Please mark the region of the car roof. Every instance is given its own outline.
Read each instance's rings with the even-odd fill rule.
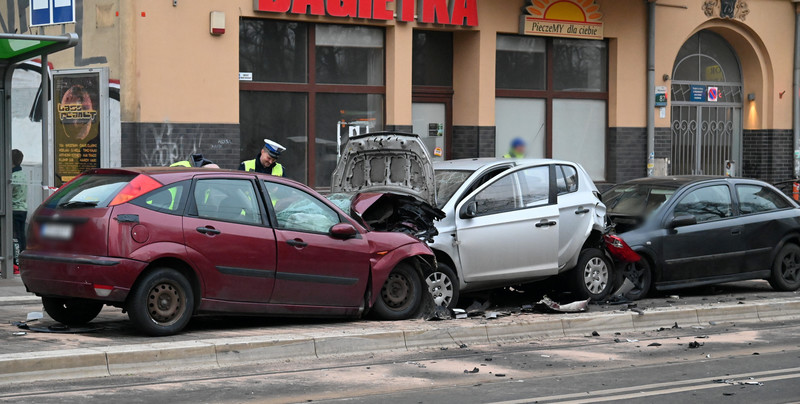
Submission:
[[[575,164],[570,162],[551,159],[519,159],[497,158],[473,158],[469,159],[462,159],[442,161],[438,161],[433,164],[435,170],[451,170],[474,171],[486,167],[501,165],[510,163],[517,166],[527,165],[550,164],[554,163]]]
[[[682,176],[672,176],[650,177],[646,177],[632,180],[619,184],[622,185],[645,185],[666,187],[673,188],[678,188],[685,185],[707,181],[727,179],[731,179],[730,177],[718,176],[696,175],[686,175]]]
[[[248,172],[237,170],[206,168],[188,167],[125,167],[121,168],[108,168],[92,169],[85,174],[123,174],[128,173],[148,175],[157,179],[162,183],[167,184],[192,178],[198,176],[240,175],[252,178],[254,175],[263,179],[269,179],[272,181],[299,185],[306,188],[304,184],[285,178],[272,176],[264,173]]]

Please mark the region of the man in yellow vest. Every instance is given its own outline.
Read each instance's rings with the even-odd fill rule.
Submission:
[[[526,143],[523,139],[518,137],[518,138],[513,139],[510,145],[509,153],[505,154],[502,158],[511,158],[518,159],[525,158],[526,154]]]
[[[176,162],[170,165],[170,167],[185,167],[190,168],[194,167],[213,168],[221,168],[216,164],[215,164],[210,160],[206,159],[202,154],[192,154],[189,160],[185,160]]]
[[[244,171],[254,171],[280,177],[284,176],[284,171],[283,166],[279,163],[277,161],[281,154],[287,149],[276,142],[268,139],[264,139],[265,145],[255,159],[244,161],[239,165],[239,170]]]

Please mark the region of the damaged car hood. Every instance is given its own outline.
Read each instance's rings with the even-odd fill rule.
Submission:
[[[332,176],[331,192],[356,194],[361,193],[393,193],[411,196],[426,202],[432,206],[436,206],[435,177],[431,158],[418,135],[388,132],[379,132],[350,138],[342,153],[340,160]]]

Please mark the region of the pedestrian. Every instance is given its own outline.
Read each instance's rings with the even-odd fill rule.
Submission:
[[[189,168],[193,167],[214,168],[221,168],[216,164],[211,161],[211,160],[204,158],[203,154],[197,153],[196,154],[192,154],[188,160],[179,161],[174,163],[169,166],[172,167],[185,167]]]
[[[20,252],[26,250],[26,239],[25,228],[27,217],[27,181],[21,167],[23,161],[24,155],[19,149],[12,149],[12,197],[13,237],[17,240]]]
[[[526,142],[521,138],[518,137],[513,139],[510,145],[509,153],[505,154],[502,158],[517,158],[515,159],[525,158],[526,154]]]
[[[279,163],[277,161],[281,154],[287,149],[276,142],[268,139],[264,139],[264,146],[256,157],[255,159],[244,161],[240,164],[239,170],[244,171],[252,171],[269,174],[280,177],[284,176],[284,171],[283,166]]]

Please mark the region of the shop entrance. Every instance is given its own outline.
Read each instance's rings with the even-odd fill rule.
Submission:
[[[413,133],[420,136],[433,160],[439,161],[451,158],[452,142],[453,65],[453,33],[444,31],[414,30],[413,39],[412,82],[413,86],[412,101],[412,117]]]
[[[741,161],[742,108],[743,102],[741,69],[738,58],[729,44],[721,37],[713,32],[701,31],[690,38],[682,47],[675,61],[671,92],[672,98],[671,147],[672,175],[737,175],[737,163]]]

